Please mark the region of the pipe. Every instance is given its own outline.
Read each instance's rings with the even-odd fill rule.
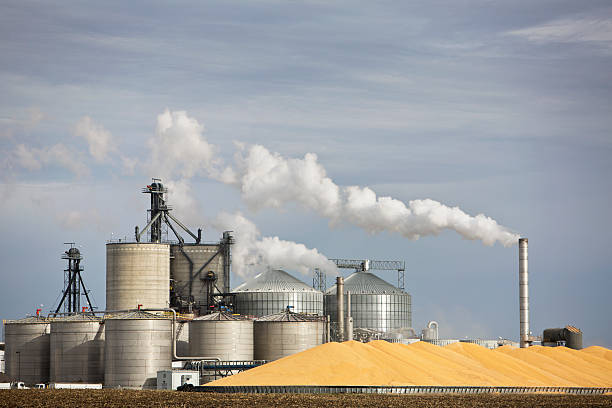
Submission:
[[[344,286],[343,277],[338,276],[336,280],[337,292],[337,312],[338,334],[337,338],[339,342],[344,341]]]
[[[526,348],[530,346],[529,309],[528,271],[528,238],[519,238],[519,301],[520,323],[520,348]]]
[[[427,326],[427,328],[434,330],[434,328],[431,326],[435,326],[434,337],[435,340],[438,340],[439,336],[438,331],[438,322],[436,321],[430,321]]]
[[[353,340],[353,319],[351,315],[351,292],[347,290],[347,316],[345,324],[346,324],[345,333],[345,341]]]

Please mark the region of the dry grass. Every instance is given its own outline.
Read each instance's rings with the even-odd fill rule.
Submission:
[[[188,393],[164,391],[103,390],[0,390],[0,407],[144,407],[236,407],[240,408],[296,406],[303,407],[394,407],[531,407],[612,407],[612,395],[602,396],[543,395],[497,395],[493,394],[471,395],[361,395],[351,394],[319,395],[297,394],[224,394]]]

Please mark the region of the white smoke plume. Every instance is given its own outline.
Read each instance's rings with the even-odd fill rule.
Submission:
[[[79,120],[75,126],[74,131],[75,136],[84,138],[88,143],[90,155],[93,157],[96,162],[101,163],[106,161],[109,153],[114,152],[117,150],[110,132],[101,125],[96,123],[88,116],[85,116]]]
[[[500,225],[493,219],[482,214],[470,216],[457,207],[449,207],[431,199],[409,201],[407,205],[402,201],[388,197],[379,197],[368,187],[349,186],[342,189],[327,176],[324,167],[318,163],[316,154],[307,153],[302,159],[287,159],[276,153],[271,152],[261,145],[252,145],[246,152],[240,152],[235,155],[236,169],[231,183],[241,190],[243,200],[253,209],[265,207],[280,207],[289,202],[295,202],[328,218],[334,223],[347,222],[358,226],[371,233],[376,233],[386,231],[400,234],[414,241],[422,236],[435,235],[446,229],[453,230],[466,239],[480,240],[486,245],[493,245],[496,241],[505,246],[511,246],[517,242],[519,235]]]
[[[149,146],[151,150],[151,167],[149,171],[157,177],[178,179],[183,178],[190,178],[196,175],[209,177],[215,173],[214,169],[216,148],[203,137],[204,126],[195,119],[188,116],[185,111],[173,111],[165,110],[162,114],[158,115],[155,136],[149,140]]]
[[[262,237],[255,224],[239,213],[232,214],[224,212],[217,216],[213,223],[214,227],[219,230],[232,230],[235,238],[235,244],[232,249],[232,269],[242,277],[252,276],[253,272],[259,272],[266,267],[295,270],[307,276],[313,268],[319,268],[329,274],[338,273],[335,264],[330,261],[315,248],[311,249],[302,244],[290,241],[282,240],[278,237]]]

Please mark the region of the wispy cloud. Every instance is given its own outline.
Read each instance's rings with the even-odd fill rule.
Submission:
[[[99,163],[106,161],[108,153],[116,151],[116,146],[110,132],[101,125],[96,123],[88,116],[85,116],[79,120],[75,126],[74,133],[76,136],[84,138],[87,142],[89,146],[90,155]]]
[[[507,34],[524,38],[535,43],[589,43],[612,50],[612,19],[583,18],[579,19],[562,19],[518,30],[510,31]]]

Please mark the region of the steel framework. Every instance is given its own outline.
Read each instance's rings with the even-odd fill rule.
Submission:
[[[371,260],[367,259],[363,260],[345,259],[330,259],[330,261],[334,262],[338,268],[352,269],[363,272],[370,270],[396,270],[398,273],[398,289],[405,290],[405,261],[375,260]]]

